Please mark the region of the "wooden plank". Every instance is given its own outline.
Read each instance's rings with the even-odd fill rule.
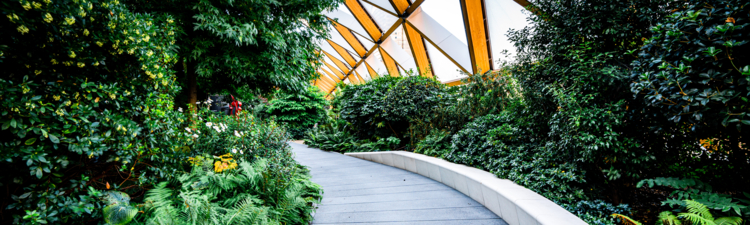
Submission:
[[[354,66],[356,64],[356,60],[350,55],[348,51],[333,41],[327,40],[327,41],[337,52],[350,66]]]
[[[370,75],[372,79],[376,79],[380,77],[379,76],[375,70],[365,61],[364,64],[365,64]]]
[[[324,63],[329,69],[332,72],[341,80],[343,80],[345,77],[345,75],[339,70],[335,67],[324,61]]]
[[[357,53],[360,57],[364,57],[367,52],[367,51],[360,41],[357,39],[351,31],[342,25],[336,22],[332,21],[336,29],[347,42]]]
[[[344,4],[348,7],[350,11],[362,26],[366,30],[373,40],[378,40],[382,37],[382,32],[377,25],[357,0],[345,0]]]
[[[378,47],[379,50],[382,58],[383,58],[383,63],[385,64],[390,76],[395,77],[401,76],[400,75],[400,74],[397,66],[395,62],[391,57],[391,56],[386,53],[382,48]]]
[[[357,79],[359,79],[361,83],[365,83],[367,81],[361,77],[357,71],[354,71],[355,76],[356,74]]]
[[[408,39],[411,51],[415,61],[417,65],[418,71],[421,76],[429,77],[433,77],[433,73],[428,54],[426,50],[425,44],[421,35],[410,24],[406,23],[403,26]]]
[[[338,59],[329,53],[325,51],[322,52],[332,61],[333,61],[336,66],[341,69],[344,73],[348,73],[349,71],[348,67],[342,62]]]
[[[398,15],[403,15],[404,12],[408,9],[410,4],[409,3],[407,0],[391,0],[392,4],[396,7]]]
[[[488,42],[488,36],[486,26],[486,17],[484,13],[484,4],[483,0],[461,0],[462,11],[466,28],[467,37],[473,70],[472,73],[483,73],[492,69],[492,65]]]

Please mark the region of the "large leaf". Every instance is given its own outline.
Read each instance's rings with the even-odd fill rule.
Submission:
[[[117,225],[123,225],[129,223],[135,216],[138,212],[138,209],[132,206],[125,204],[117,203],[119,204],[110,205],[104,208],[103,210],[105,222],[108,224]]]

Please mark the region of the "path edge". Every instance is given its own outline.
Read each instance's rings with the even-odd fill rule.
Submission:
[[[437,158],[415,153],[402,151],[386,151],[382,152],[364,152],[344,153],[346,155],[402,169],[425,176],[442,183],[470,197],[486,207],[511,225],[550,225],[555,224],[586,225],[584,221],[548,199],[532,191],[509,180],[497,178],[494,174],[475,168],[453,163]]]

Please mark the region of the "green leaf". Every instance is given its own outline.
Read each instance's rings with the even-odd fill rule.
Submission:
[[[37,139],[35,138],[31,138],[25,141],[25,145],[30,145],[34,144]]]
[[[10,126],[14,128],[18,127],[17,126],[15,118],[13,118],[12,120],[11,118]]]
[[[49,137],[50,141],[51,141],[56,144],[58,144],[60,141],[58,137],[52,134],[49,134]]]
[[[107,224],[122,225],[129,223],[135,216],[138,212],[138,209],[132,206],[126,204],[118,203],[119,204],[110,205],[104,208],[103,211],[104,215],[104,219]]]
[[[43,175],[43,171],[41,167],[37,167],[36,172],[36,177],[40,179],[41,179]]]
[[[5,130],[9,128],[10,124],[10,122],[6,122],[2,124],[2,130]]]

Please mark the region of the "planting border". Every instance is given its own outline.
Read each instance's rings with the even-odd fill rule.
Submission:
[[[416,153],[401,151],[387,151],[383,152],[346,153],[347,155],[407,170],[435,180],[459,191],[480,203],[502,218],[511,225],[540,225],[567,224],[571,225],[586,224],[583,220],[546,198],[509,180],[497,178],[494,174],[474,168],[448,162],[444,160]]]

